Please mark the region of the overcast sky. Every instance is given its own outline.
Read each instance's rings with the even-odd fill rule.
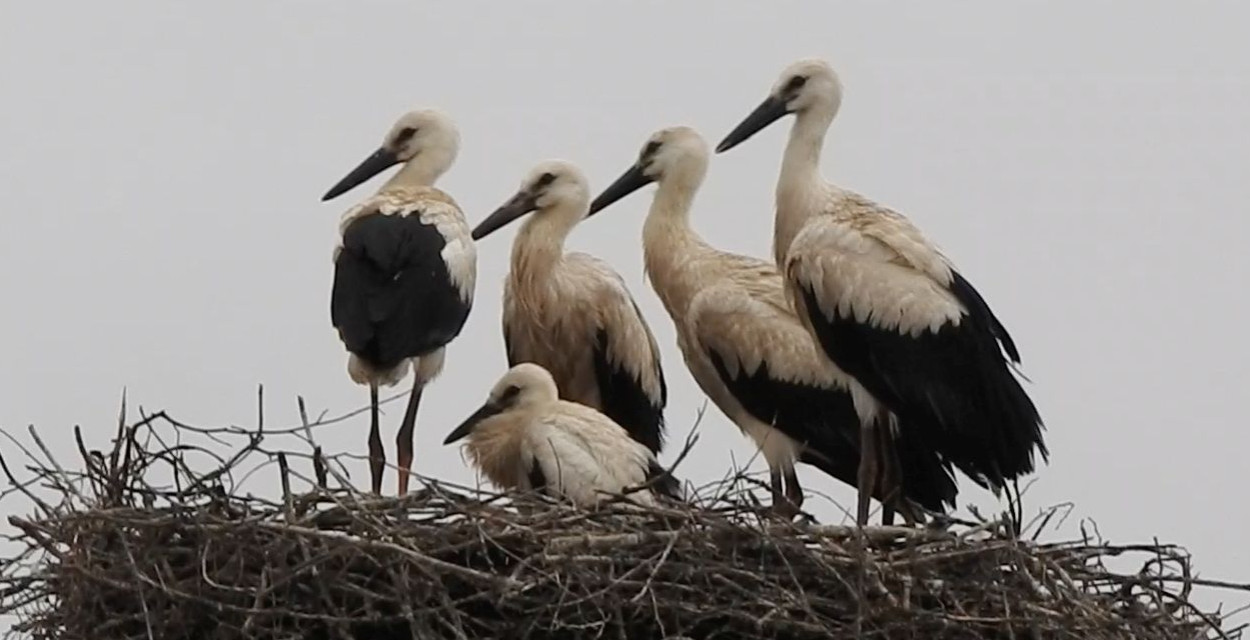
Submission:
[[[713,145],[762,98],[784,65],[800,56],[826,56],[842,74],[846,98],[825,150],[825,176],[904,212],[949,254],[989,301],[1019,343],[1054,456],[1027,494],[1030,510],[1069,500],[1115,542],[1159,538],[1187,545],[1206,577],[1249,579],[1246,451],[1250,437],[1244,409],[1250,378],[1246,335],[1250,46],[1243,33],[1250,10],[1233,3],[1188,3],[1183,10],[1110,3],[990,3],[883,5],[828,3],[589,3],[555,0],[539,3],[128,2],[0,5],[0,185],[5,227],[0,234],[0,425],[13,432],[35,423],[67,461],[75,461],[69,428],[82,424],[90,446],[106,446],[123,386],[135,402],[197,424],[253,424],[256,385],[265,384],[271,424],[295,423],[295,395],[305,395],[313,411],[346,412],[367,403],[367,391],[347,379],[343,348],[329,322],[330,258],[339,215],[381,181],[325,205],[318,197],[378,144],[395,117],[412,107],[442,107],[460,123],[463,144],[458,162],[442,182],[474,224],[507,198],[533,163],[556,156],[581,164],[596,192],[627,167],[650,132],[676,123],[697,127]],[[474,475],[442,438],[480,402],[505,365],[498,320],[513,226],[481,243],[476,306],[417,422],[417,471],[470,483]],[[763,257],[771,256],[772,193],[788,119],[713,162],[694,214],[695,226],[719,247]],[[670,392],[671,439],[681,440],[704,400],[677,352],[671,323],[642,275],[640,236],[649,188],[574,231],[569,247],[602,256],[622,272],[662,344]],[[746,439],[713,407],[682,476],[706,482],[752,454]],[[320,433],[326,449],[365,452],[367,415]],[[853,491],[805,467],[805,485],[853,508]],[[403,406],[394,403],[383,420],[389,456]],[[986,506],[994,503],[965,480],[961,499]],[[818,515],[837,521],[841,512],[813,498]],[[358,486],[369,483],[364,461],[351,468]],[[9,499],[0,509],[27,508]]]

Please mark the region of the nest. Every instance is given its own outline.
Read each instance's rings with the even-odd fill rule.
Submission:
[[[296,453],[266,449],[263,429],[194,429],[159,413],[120,429],[110,453],[88,451],[78,439],[83,471],[68,471],[51,457],[32,428],[31,477],[19,483],[6,463],[3,470],[15,487],[4,499],[29,501],[33,515],[8,519],[23,547],[0,565],[0,613],[18,616],[12,633],[34,638],[622,638],[1167,638],[1236,637],[1216,614],[1200,611],[1188,598],[1198,580],[1183,549],[1163,544],[1116,546],[1090,539],[1042,544],[1027,532],[1044,529],[1049,515],[1020,527],[1008,521],[941,522],[927,528],[855,527],[780,522],[767,516],[753,496],[754,479],[740,475],[694,491],[690,502],[643,508],[618,502],[590,512],[532,495],[496,495],[427,480],[412,495],[393,499],[369,497],[354,490],[334,457],[303,453],[297,466],[314,468],[307,479],[289,464]],[[243,461],[258,457],[276,467],[283,493],[271,499],[250,496],[236,481]],[[212,452],[185,442],[191,434],[245,439],[229,459],[195,467]],[[1107,558],[1140,555],[1139,571],[1112,571]],[[334,421],[306,422],[294,432]]]

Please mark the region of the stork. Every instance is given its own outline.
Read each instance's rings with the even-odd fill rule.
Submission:
[[[447,436],[445,445],[467,438],[466,448],[473,462],[492,483],[504,489],[541,491],[554,497],[564,497],[580,507],[591,507],[630,488],[650,483],[646,490],[630,493],[630,499],[643,504],[653,503],[653,493],[677,498],[678,483],[660,466],[649,449],[631,438],[624,429],[602,413],[584,405],[559,399],[557,385],[551,374],[539,364],[525,362],[514,366],[495,384],[485,403]]]
[[[1035,453],[1048,460],[1040,414],[1011,369],[1020,363],[1020,354],[1007,330],[975,288],[906,217],[859,194],[827,183],[821,176],[819,161],[824,138],[841,104],[842,86],[831,65],[820,59],[807,59],[788,65],[764,101],[718,144],[717,152],[727,151],[786,114],[795,114],[776,187],[774,256],[785,277],[787,293],[805,324],[830,359],[856,379],[876,399],[906,423],[904,427],[924,430],[916,435],[979,484],[998,492],[1009,482],[1035,470]],[[886,420],[866,420],[863,426],[866,445],[860,477],[890,483],[892,459],[889,440],[894,430],[880,427]],[[867,510],[861,493],[860,512]]]
[[[476,273],[476,251],[460,208],[448,194],[431,186],[452,164],[458,152],[459,134],[451,119],[435,110],[418,110],[403,115],[386,135],[381,146],[326,193],[323,201],[339,196],[395,164],[403,165],[376,193],[345,212],[340,225],[341,241],[334,254],[335,273],[331,298],[331,321],[349,353],[348,374],[355,383],[369,386],[371,405],[369,456],[373,493],[380,493],[385,461],[379,430],[378,386],[396,386],[412,368],[415,380],[396,441],[399,467],[398,490],[401,495],[407,492],[412,461],[414,425],[423,390],[443,369],[446,345],[459,334],[472,305]]]
[[[564,241],[571,231],[585,216],[589,203],[588,183],[582,172],[571,163],[555,160],[539,163],[523,180],[517,193],[472,230],[477,241],[522,216],[534,212],[523,224],[513,243],[510,271],[505,281],[502,326],[508,363],[533,362],[543,366],[555,379],[562,398],[601,410],[657,456],[663,445],[666,387],[656,340],[621,277],[604,262],[584,253],[564,253]]]
[[[859,412],[879,410],[859,385],[824,356],[785,300],[781,275],[771,263],[713,248],[690,227],[690,208],[707,171],[709,152],[704,139],[690,127],[671,127],[650,136],[636,163],[591,203],[590,216],[651,182],[659,183],[642,231],[646,275],[675,325],[679,347],[694,379],[721,411],[756,443],[769,467],[774,512],[783,517],[794,517],[801,507],[803,496],[794,463],[805,462],[848,484],[856,487],[859,461]],[[954,503],[956,488],[949,468],[931,452],[909,441],[902,481],[905,500],[879,495],[907,516],[917,517],[912,502],[937,512]]]

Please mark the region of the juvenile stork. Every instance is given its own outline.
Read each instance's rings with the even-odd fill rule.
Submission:
[[[589,203],[588,183],[581,170],[562,160],[539,163],[524,179],[515,195],[478,225],[471,234],[477,241],[525,214],[535,212],[523,224],[513,243],[510,271],[505,281],[502,325],[508,363],[535,362],[552,374],[563,399],[595,408],[626,429],[632,437],[657,455],[663,446],[666,388],[657,344],[622,278],[603,261],[583,253],[564,253],[565,238],[585,216]]]
[[[601,412],[580,404],[559,399],[556,382],[548,371],[535,363],[521,363],[511,368],[493,387],[485,404],[447,436],[445,445],[467,438],[466,448],[473,462],[493,484],[505,489],[520,490],[538,490],[554,497],[563,497],[582,507],[590,507],[627,489],[652,482],[647,490],[631,493],[629,497],[639,503],[652,503],[652,493],[678,497],[678,484],[657,462],[650,450],[630,437],[625,430]]]
[[[348,372],[353,381],[370,387],[371,421],[369,444],[372,491],[380,494],[385,458],[379,431],[378,387],[398,384],[411,368],[414,373],[413,389],[396,440],[399,466],[398,493],[407,493],[412,458],[414,424],[423,388],[442,371],[446,345],[458,335],[472,306],[477,255],[459,205],[447,194],[431,186],[452,164],[458,152],[459,134],[453,123],[438,111],[422,110],[403,115],[385,136],[382,146],[326,193],[322,200],[333,199],[395,164],[403,165],[375,194],[344,213],[340,226],[341,241],[335,252],[335,273],[331,299],[331,319],[349,353]]]
[[[903,216],[856,193],[827,183],[821,176],[819,162],[824,139],[841,103],[841,84],[834,70],[824,60],[808,59],[788,66],[765,100],[718,145],[717,152],[727,151],[786,114],[795,114],[776,187],[775,258],[785,277],[787,294],[829,358],[852,376],[906,424],[896,430],[923,429],[916,435],[977,482],[998,492],[1006,483],[1033,471],[1035,452],[1048,459],[1039,412],[1010,369],[1021,360],[1011,336],[974,287],[932,243]],[[864,442],[889,447],[890,429],[880,428],[877,419],[864,422]],[[864,466],[872,471],[893,464],[889,451],[866,446]],[[888,469],[877,481],[890,481]]]
[[[651,182],[659,183],[642,231],[646,274],[674,323],[681,352],[696,382],[726,416],[756,443],[769,466],[773,508],[782,517],[794,517],[804,500],[794,467],[796,461],[807,463],[854,487],[858,483],[860,403],[868,403],[872,411],[879,410],[852,379],[826,359],[785,300],[782,279],[776,268],[767,262],[715,249],[702,239],[690,226],[690,208],[707,170],[709,151],[702,137],[689,127],[672,127],[651,135],[635,164],[591,203],[591,215]],[[939,512],[955,500],[956,488],[950,471],[939,458],[913,442],[902,451],[908,462],[903,468],[903,499],[893,496],[884,501],[911,519],[919,517],[911,503]]]

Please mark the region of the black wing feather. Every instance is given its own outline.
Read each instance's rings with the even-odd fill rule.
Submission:
[[[645,446],[657,455],[663,446],[665,425],[663,413],[667,392],[662,370],[657,369],[661,394],[658,405],[644,390],[639,378],[608,358],[608,336],[605,330],[600,329],[597,333],[593,356],[596,379],[603,407],[602,412],[626,430],[632,438]]]
[[[503,334],[505,350],[505,354],[508,366],[510,369],[520,363],[519,359],[515,354],[513,341],[506,325],[503,327]]]
[[[532,490],[536,492],[546,493],[547,483],[545,475],[537,459],[531,460],[531,465],[527,476]]]
[[[331,299],[331,317],[349,351],[373,365],[382,368],[394,366],[404,359],[423,355],[445,345],[458,335],[469,313],[470,305],[460,297],[440,254],[445,245],[445,239],[433,225],[423,223],[415,212],[408,216],[373,213],[356,218],[344,231],[342,248],[335,262],[335,277]]]
[[[1034,471],[1034,449],[1045,458],[1048,454],[1041,433],[1041,421],[1036,407],[1008,368],[997,338],[1007,334],[991,315],[911,336],[857,322],[854,317],[823,317],[811,287],[803,288],[807,311],[824,350],[839,367],[854,377],[900,418],[921,445],[937,452],[977,482],[1002,487],[1006,481]]]
[[[1017,364],[1021,363],[1021,357],[1013,340],[1004,326],[995,315],[978,291],[959,272],[952,270],[952,281],[950,285],[950,290],[963,305],[968,309],[971,316],[977,323],[984,327],[999,340],[1011,361]]]
[[[740,368],[736,376],[731,376],[722,357],[712,349],[708,353],[720,377],[735,397],[751,415],[807,447],[800,460],[853,487],[857,487],[860,458],[860,421],[849,392],[778,380],[772,377],[766,360],[753,373],[747,374]],[[954,506],[957,488],[949,467],[933,452],[925,448],[902,429],[896,443],[903,480],[903,491],[906,498],[932,511],[944,513],[946,504]]]

